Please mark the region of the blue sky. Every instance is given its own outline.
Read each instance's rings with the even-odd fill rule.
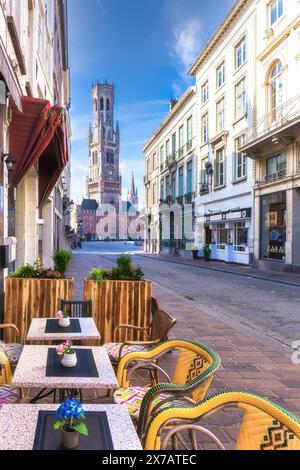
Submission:
[[[88,154],[87,136],[89,124],[91,120],[91,85],[98,80],[115,81],[116,103],[115,118],[119,120],[121,135],[121,171],[123,179],[123,196],[129,187],[132,170],[134,172],[140,195],[141,202],[143,202],[143,189],[144,161],[141,148],[167,115],[169,99],[174,96],[180,96],[193,81],[186,73],[188,68],[233,4],[233,0],[69,0],[69,33],[72,103],[71,113],[73,134],[72,143],[72,196],[76,202],[85,196],[85,182],[87,174]]]

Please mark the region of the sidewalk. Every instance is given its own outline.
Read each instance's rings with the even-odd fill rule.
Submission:
[[[268,398],[300,417],[300,365],[294,365],[292,361],[293,350],[267,340],[263,342],[239,324],[235,324],[230,321],[221,320],[212,315],[206,314],[201,310],[201,305],[185,298],[165,287],[154,283],[153,289],[161,308],[167,310],[177,319],[177,323],[171,335],[178,338],[194,340],[213,348],[221,357],[222,365],[216,374],[209,393],[229,389],[253,392]],[[227,449],[233,448],[240,420],[240,413],[235,410],[227,410],[210,417],[204,425],[220,438]],[[75,254],[72,261],[70,272],[75,278],[76,293],[79,298],[83,283],[83,278],[95,263],[95,256],[87,254],[83,255]],[[176,354],[168,354],[161,364],[172,375],[176,361]],[[229,272],[251,276],[255,269],[224,265]],[[182,260],[186,264],[207,269],[206,263],[200,261]],[[205,443],[205,449],[215,449],[214,445],[210,443]],[[208,269],[219,269],[218,264],[213,262]],[[165,257],[167,262],[175,262]]]
[[[285,273],[270,271],[260,270],[253,267],[234,264],[229,264],[219,261],[213,261],[206,262],[205,260],[201,259],[194,260],[190,258],[186,258],[169,255],[155,255],[143,253],[138,253],[137,256],[150,257],[154,260],[158,260],[171,263],[175,263],[202,269],[217,271],[230,274],[241,276],[273,281],[283,284],[293,285],[300,288],[300,274]]]

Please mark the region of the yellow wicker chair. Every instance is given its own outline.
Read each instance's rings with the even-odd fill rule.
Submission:
[[[18,403],[21,397],[21,391],[16,388],[11,386],[12,375],[11,370],[10,363],[6,354],[0,351],[0,406],[4,404],[9,404]]]
[[[126,405],[133,420],[137,425],[138,435],[142,437],[151,416],[162,406],[173,404],[181,407],[183,403],[193,403],[204,398],[213,379],[214,374],[220,365],[220,358],[215,352],[200,344],[190,341],[175,339],[165,342],[145,352],[135,352],[125,355],[121,360],[118,367],[117,376],[120,387],[114,394],[115,403]],[[174,350],[179,352],[174,374],[173,381],[157,362],[163,356]],[[131,386],[131,379],[135,372],[140,369],[153,371],[152,382],[146,387]],[[158,383],[156,372],[162,375],[165,383]]]
[[[198,450],[197,434],[207,435],[220,450],[225,450],[220,440],[198,422],[201,418],[205,418],[229,407],[236,407],[244,412],[235,449],[240,450],[300,450],[300,420],[296,417],[279,406],[266,399],[253,394],[235,391],[225,391],[214,395],[194,405],[188,405],[181,409],[170,407],[157,413],[149,423],[144,441],[144,450],[164,450],[168,448],[170,443],[177,443],[176,438],[182,440],[180,435],[188,430],[191,442],[191,449]]]
[[[23,345],[17,342],[13,343],[9,342],[5,342],[4,345],[4,351],[7,355],[10,362],[11,367],[14,369],[16,366],[21,354],[23,349]],[[14,330],[16,338],[20,338],[20,332],[16,325],[12,324],[0,324],[0,330]]]

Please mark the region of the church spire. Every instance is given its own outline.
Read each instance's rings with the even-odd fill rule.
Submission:
[[[134,173],[132,171],[131,185],[130,189],[128,191],[128,201],[134,206],[138,206],[138,193],[137,188],[135,185]]]

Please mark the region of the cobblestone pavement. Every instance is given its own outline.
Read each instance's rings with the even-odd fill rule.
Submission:
[[[226,389],[247,390],[267,397],[300,417],[300,367],[292,363],[292,350],[290,346],[290,330],[271,335],[268,325],[274,315],[291,322],[294,330],[294,340],[300,339],[299,326],[299,288],[256,279],[249,279],[225,273],[211,272],[177,264],[173,265],[157,260],[136,256],[134,261],[139,263],[145,271],[147,277],[154,281],[154,293],[161,306],[177,318],[177,324],[173,332],[174,336],[198,341],[209,346],[219,353],[222,361],[222,366],[215,376],[210,392],[220,391]],[[75,278],[75,295],[78,299],[82,298],[83,278],[93,266],[109,267],[113,265],[116,257],[122,250],[137,251],[136,247],[109,244],[104,246],[97,243],[83,245],[82,252],[74,254],[70,272]],[[237,433],[237,423],[240,419],[240,415],[231,411],[225,411],[209,418],[207,425],[225,444],[227,449],[231,449]],[[173,354],[167,357],[165,367],[171,372],[177,357]],[[254,315],[254,321],[247,322],[244,313],[249,307],[249,314]],[[206,449],[214,448],[214,445],[202,440]],[[227,312],[232,309],[231,315]]]

